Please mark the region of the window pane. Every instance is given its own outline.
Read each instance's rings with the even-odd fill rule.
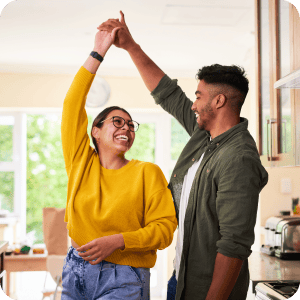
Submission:
[[[155,161],[155,124],[153,123],[142,123],[144,124],[140,124],[139,128],[135,135],[135,140],[133,144],[131,149],[125,155],[127,160],[135,159],[154,163]]]
[[[0,116],[0,161],[7,162],[9,162],[13,161],[13,135],[14,117],[10,116]]]
[[[269,50],[269,0],[261,0],[260,3],[261,7],[260,8],[261,18],[260,23],[261,37],[260,35],[261,47],[261,87],[262,117],[261,121],[262,125],[262,142],[263,148],[262,146],[263,155],[267,155],[267,120],[270,119],[270,89],[269,82],[270,84],[269,71],[269,59],[270,55]]]
[[[281,78],[289,74],[290,72],[290,54],[289,27],[289,3],[283,0],[279,0],[279,41],[280,49],[279,47],[280,61],[280,73]],[[281,137],[280,135],[281,142],[281,146],[280,153],[286,153],[292,151],[292,143],[291,139],[292,135],[291,129],[291,108],[290,89],[280,89],[281,127]]]
[[[43,242],[42,219],[42,207],[55,207],[62,208],[66,206],[67,192],[67,178],[62,150],[61,135],[60,131],[61,123],[61,116],[54,114],[49,114],[45,115],[28,115],[27,118],[27,232],[34,230],[36,231],[37,243]]]
[[[189,141],[190,137],[178,121],[173,118],[171,120],[171,159],[173,160],[177,160],[184,147],[187,143]]]
[[[10,212],[14,212],[14,172],[0,172],[0,209],[7,210]]]

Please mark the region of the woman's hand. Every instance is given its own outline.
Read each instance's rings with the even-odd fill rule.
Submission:
[[[110,19],[100,25],[98,28],[101,31],[113,32],[116,28],[117,31],[116,36],[114,40],[114,45],[117,47],[124,49],[128,51],[130,47],[135,46],[136,44],[132,37],[128,28],[125,21],[124,15],[122,11],[120,11],[121,16],[121,20],[117,19]]]
[[[104,57],[106,53],[111,46],[114,42],[116,37],[116,34],[119,29],[119,28],[115,27],[111,32],[105,31],[98,31],[95,37],[94,47],[93,51],[97,52],[98,53],[103,57]]]
[[[79,253],[79,254],[84,260],[89,262],[91,265],[95,265],[99,263],[114,252],[117,249],[122,249],[122,251],[125,247],[123,236],[122,234],[117,234],[115,235],[107,236],[99,238],[96,239],[76,249]]]

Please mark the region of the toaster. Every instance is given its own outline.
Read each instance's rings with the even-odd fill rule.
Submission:
[[[281,236],[278,232],[277,227],[279,228],[283,221],[299,220],[300,222],[300,216],[274,216],[276,217],[271,217],[267,219],[265,226],[265,233],[264,231],[265,237],[265,244],[262,245],[260,251],[261,249],[261,252],[265,253],[271,256],[275,256],[275,250],[282,245],[279,242],[279,235],[281,238]]]
[[[281,259],[300,260],[300,218],[296,219],[289,219],[283,220],[277,224],[275,235],[275,256]]]

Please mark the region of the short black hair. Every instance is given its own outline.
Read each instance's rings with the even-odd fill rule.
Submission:
[[[221,84],[228,85],[236,89],[241,92],[245,100],[245,98],[249,89],[249,82],[245,75],[245,70],[241,67],[236,65],[226,66],[218,64],[214,64],[209,66],[205,66],[201,69],[199,69],[196,75],[197,80],[203,80],[209,84]]]
[[[120,110],[128,114],[131,119],[133,119],[132,118],[128,111],[125,110],[125,109],[118,106],[111,106],[104,109],[104,110],[100,112],[94,120],[92,125],[91,132],[92,141],[94,145],[95,149],[95,150],[98,154],[98,149],[96,139],[93,137],[92,132],[93,128],[96,127],[101,128],[103,125],[102,121],[105,120],[110,112],[116,110]]]

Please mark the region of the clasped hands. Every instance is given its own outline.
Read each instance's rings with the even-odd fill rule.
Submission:
[[[124,250],[125,246],[124,239],[122,234],[114,234],[116,235],[112,235],[99,238],[95,239],[92,241],[76,249],[77,250],[79,255],[86,261],[88,261],[91,265],[95,265],[99,263],[107,257],[111,255],[115,250],[119,249]]]
[[[96,28],[100,31],[98,32],[105,31],[109,33],[115,33],[114,38],[113,44],[117,47],[127,50],[133,45],[135,44],[135,43],[133,39],[125,22],[124,14],[121,10],[120,12],[121,17],[119,21],[119,19],[110,19],[105,22],[104,22],[99,26]]]

